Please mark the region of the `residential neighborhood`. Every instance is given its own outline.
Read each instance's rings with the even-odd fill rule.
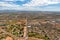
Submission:
[[[0,13],[0,40],[60,40],[60,16],[57,11],[57,14],[54,14],[54,12],[43,12],[45,13],[39,12],[21,12],[17,13],[19,12],[15,13],[6,13],[2,12],[4,13]]]

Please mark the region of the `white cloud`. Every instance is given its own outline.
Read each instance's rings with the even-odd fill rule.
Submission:
[[[32,0],[32,1],[23,5],[24,6],[42,6],[51,4],[55,4],[60,3],[60,0]]]
[[[31,7],[2,7],[0,10],[19,10],[30,11],[34,11],[37,10],[35,11],[41,10],[39,8]]]
[[[1,9],[0,10],[16,10],[20,8],[22,6],[11,3],[5,2],[0,2],[0,5]]]
[[[2,0],[5,1],[26,1],[24,0]]]
[[[28,3],[23,5],[24,6],[39,6],[44,4],[45,3],[47,2],[43,0],[32,0],[32,1]]]
[[[7,2],[0,2],[0,6],[5,7],[17,7],[21,5],[11,4]]]
[[[0,2],[0,7],[1,9],[0,10],[34,10],[35,8],[34,7],[24,7],[24,6],[21,6],[16,4],[11,4],[7,2]],[[1,7],[2,7],[2,8]]]
[[[55,4],[60,3],[60,0],[31,0],[31,1],[22,5],[23,6],[42,6],[51,4]],[[24,1],[26,0],[3,0],[6,1]],[[4,2],[5,3],[0,4],[1,5],[6,5],[6,3]],[[8,4],[11,5],[13,4]],[[11,3],[12,2],[10,2],[10,3]]]
[[[0,6],[2,7],[0,10],[32,10],[30,11],[35,10],[42,10],[42,9],[38,7],[41,6],[52,4],[55,4],[60,3],[60,0],[51,0],[53,1],[49,0],[32,0],[32,1],[22,5],[22,6],[12,3],[8,3],[7,1],[10,1],[8,0],[5,0],[5,3],[4,1],[0,2]],[[19,1],[17,0],[10,0],[11,1]],[[24,1],[26,0],[18,0],[20,1]],[[37,9],[36,7],[37,5]]]

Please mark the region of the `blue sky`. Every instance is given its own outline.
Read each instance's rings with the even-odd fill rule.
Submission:
[[[13,10],[26,11],[60,11],[60,0],[0,0],[0,10]]]

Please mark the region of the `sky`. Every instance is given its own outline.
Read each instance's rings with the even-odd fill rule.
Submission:
[[[0,0],[0,10],[11,10],[24,11],[60,11],[60,0]]]

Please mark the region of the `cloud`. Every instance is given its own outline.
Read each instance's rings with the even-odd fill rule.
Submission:
[[[0,10],[16,10],[20,8],[22,6],[12,3],[4,2],[0,2],[0,7],[1,9]]]
[[[44,6],[44,5],[49,5],[49,4],[57,4],[60,3],[60,0],[32,0],[30,2],[23,4],[22,6]],[[26,1],[26,0],[3,0],[3,1],[8,2],[9,1],[9,2],[12,1],[12,2],[15,2],[15,1],[22,1],[23,2]],[[28,1],[28,0],[27,0]]]
[[[24,0],[1,0],[4,1],[26,1]]]
[[[0,10],[15,10],[26,11],[36,11],[41,10],[37,7],[38,8],[34,7],[2,7]]]
[[[0,6],[5,7],[16,7],[21,5],[17,5],[12,3],[4,2],[0,2]]]
[[[60,3],[60,0],[32,0],[32,1],[23,5],[24,6],[42,6],[51,4],[55,4]]]
[[[44,8],[40,8],[40,6],[44,6],[52,4],[56,4],[60,3],[60,0],[32,0],[29,2],[22,5],[13,3],[16,1],[26,1],[24,0],[2,0],[4,1],[0,1],[0,10],[28,10],[32,11],[35,10],[33,11],[38,10],[36,11],[41,10]],[[46,8],[48,9],[52,10],[50,8]],[[45,7],[44,10],[46,10],[46,9]],[[51,8],[54,9],[56,8]],[[8,1],[9,1],[9,2],[8,3]],[[11,1],[11,2],[10,3],[10,1]]]
[[[26,7],[22,6],[12,3],[4,2],[0,2],[0,10],[34,10],[36,8],[32,7]]]

